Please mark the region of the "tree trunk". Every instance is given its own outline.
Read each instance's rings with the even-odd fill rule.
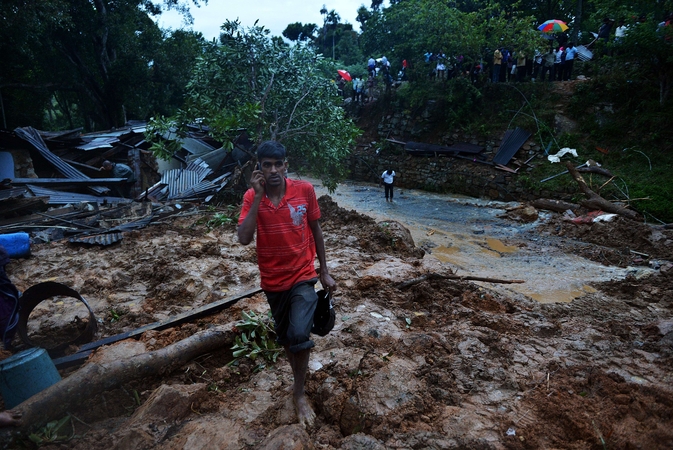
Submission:
[[[199,332],[185,339],[158,350],[108,363],[90,363],[68,377],[25,401],[13,409],[22,412],[21,424],[18,430],[24,433],[40,428],[48,422],[62,418],[76,405],[80,406],[96,395],[118,387],[133,380],[166,373],[183,365],[198,356],[218,349],[232,342],[232,333],[222,327],[217,327]]]
[[[578,204],[566,202],[560,200],[546,199],[537,199],[530,203],[533,206],[538,209],[548,210],[562,213],[568,210],[576,210],[580,207]]]
[[[581,175],[573,165],[571,162],[566,162],[566,166],[573,177],[578,184],[583,193],[587,196],[587,200],[580,201],[581,205],[591,209],[596,209],[625,216],[633,220],[640,220],[638,213],[632,210],[616,205],[613,203],[606,200],[589,188]]]

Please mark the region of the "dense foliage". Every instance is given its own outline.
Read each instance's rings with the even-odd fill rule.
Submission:
[[[163,32],[150,17],[160,14],[163,8],[175,8],[188,14],[187,4],[182,0],[164,0],[161,5],[142,0],[53,0],[49,1],[3,0],[0,4],[0,52],[3,62],[0,66],[0,90],[3,108],[2,125],[6,128],[29,125],[50,129],[84,127],[90,130],[123,125],[127,119],[145,119],[155,112],[172,112],[181,102],[191,63],[200,51],[203,40],[200,34],[186,31]]]
[[[259,26],[244,29],[236,22],[226,22],[222,27],[220,43],[210,43],[197,62],[188,86],[185,106],[173,118],[158,117],[150,123],[150,136],[157,132],[162,135],[171,130],[183,135],[188,124],[198,122],[209,129],[212,136],[229,145],[244,128],[256,143],[269,139],[280,141],[287,147],[291,159],[303,159],[326,184],[332,187],[347,174],[342,160],[348,155],[358,131],[339,104],[339,98],[333,79],[336,69],[332,61],[324,58],[303,45],[287,46],[269,38],[267,30]],[[164,144],[158,141],[155,149]]]

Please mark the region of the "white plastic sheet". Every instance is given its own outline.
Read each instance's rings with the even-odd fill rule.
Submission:
[[[575,157],[579,157],[578,156],[576,149],[572,149],[565,147],[567,148],[562,148],[559,152],[553,155],[548,155],[548,160],[553,163],[555,163],[560,162],[560,158],[566,154],[570,153],[571,154]]]

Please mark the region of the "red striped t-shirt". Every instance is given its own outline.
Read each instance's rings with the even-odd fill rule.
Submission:
[[[313,186],[305,181],[286,179],[286,191],[277,208],[265,195],[261,201],[258,212],[256,246],[262,289],[273,292],[286,291],[299,282],[317,277],[314,265],[316,253],[314,238],[308,222],[320,219],[320,212]],[[242,209],[239,219],[239,226],[243,222],[249,211],[255,196],[254,189],[250,188],[244,195]]]

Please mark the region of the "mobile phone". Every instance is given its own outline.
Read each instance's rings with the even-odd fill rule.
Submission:
[[[259,162],[256,164],[255,170],[261,170],[261,166]]]

